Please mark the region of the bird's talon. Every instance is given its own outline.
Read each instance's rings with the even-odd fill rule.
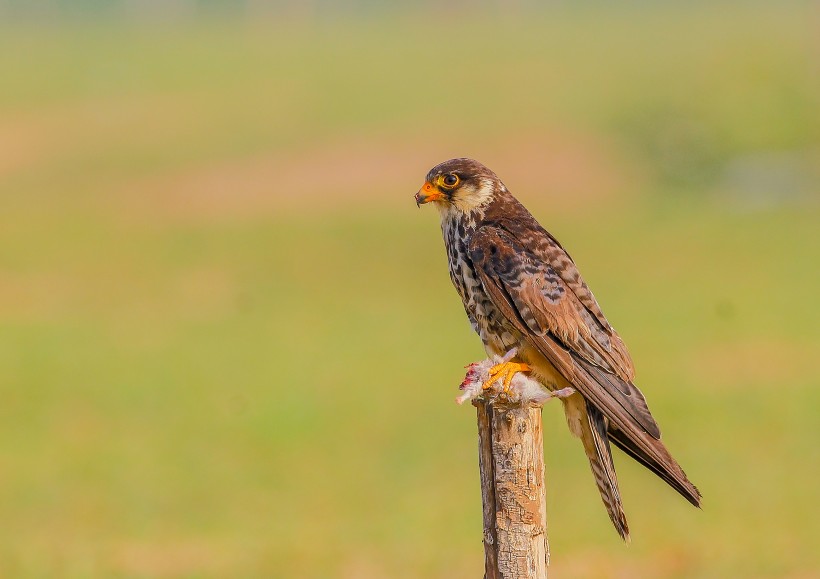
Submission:
[[[492,367],[488,371],[489,377],[487,381],[483,384],[482,389],[486,391],[492,387],[495,382],[502,379],[503,393],[508,395],[512,380],[517,373],[530,371],[531,367],[525,363],[521,363],[505,361]]]

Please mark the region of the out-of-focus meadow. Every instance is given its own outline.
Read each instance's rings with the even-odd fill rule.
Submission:
[[[59,7],[20,17],[21,3],[0,4],[0,479],[0,574],[4,577],[226,577],[339,578],[479,577],[483,564],[474,411],[453,403],[465,364],[483,355],[450,284],[435,210],[415,208],[412,197],[430,166],[452,156],[472,156],[488,164],[569,250],[633,354],[642,386],[674,452],[706,497],[700,513],[621,453],[616,458],[634,541],[627,548],[609,525],[579,444],[568,435],[558,403],[544,408],[552,572],[555,577],[757,577],[806,578],[820,575],[818,500],[820,420],[820,251],[818,10],[802,3],[679,3],[492,8],[468,11],[463,4],[394,11],[361,9],[355,16],[322,4],[298,11],[268,11],[259,3],[203,16],[183,1],[172,14],[140,11],[133,1],[96,17]]]

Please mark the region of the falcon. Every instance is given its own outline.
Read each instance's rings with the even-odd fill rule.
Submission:
[[[562,400],[570,431],[581,440],[598,488],[613,525],[626,542],[630,536],[618,486],[610,442],[656,474],[691,503],[700,508],[701,495],[663,444],[658,426],[641,391],[634,385],[634,367],[626,346],[607,319],[569,254],[511,193],[494,172],[473,159],[461,158],[448,160],[431,169],[415,198],[417,205],[432,203],[439,209],[451,280],[463,302],[469,321],[481,339],[489,356],[501,360],[490,369],[485,387],[496,381],[507,389],[516,373],[525,373],[550,392],[563,392]]]

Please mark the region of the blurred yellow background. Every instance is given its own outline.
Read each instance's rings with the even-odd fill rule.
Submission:
[[[569,250],[635,358],[639,379],[670,448],[705,495],[701,513],[620,453],[615,456],[634,542],[623,546],[608,521],[580,446],[566,430],[558,403],[544,408],[552,576],[570,578],[819,577],[820,306],[820,117],[818,9],[810,3],[556,3],[542,9],[529,2],[439,3],[386,9],[374,3],[70,2],[0,2],[0,577],[115,577],[448,578],[481,576],[483,564],[474,410],[453,404],[465,364],[484,355],[449,281],[436,211],[415,209],[412,197],[430,166],[453,156],[471,156],[487,164]]]

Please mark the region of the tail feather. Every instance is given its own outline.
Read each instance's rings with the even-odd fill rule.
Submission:
[[[601,407],[605,413],[609,438],[624,451],[654,472],[695,506],[700,506],[701,495],[697,488],[690,482],[681,467],[668,451],[661,440],[660,431],[645,404],[636,406],[628,405],[622,408],[630,408],[624,415],[615,404],[608,408]],[[613,375],[581,361],[581,366],[585,371],[585,376],[596,384],[609,384],[614,388],[634,388],[634,385],[622,383]],[[632,400],[644,400],[636,395]],[[591,400],[591,406],[596,404],[595,400]]]
[[[623,451],[653,472],[674,489],[693,505],[700,508],[701,495],[698,489],[688,479],[677,463],[670,455],[661,441],[656,439],[653,444],[656,457],[644,451],[633,441],[625,435],[622,431],[610,424],[608,432],[609,439]],[[657,457],[662,457],[664,461],[659,461]]]
[[[624,541],[629,541],[629,530],[617,482],[617,477],[607,435],[607,425],[605,417],[596,407],[586,402],[587,425],[583,429],[582,438],[592,471],[602,499],[611,520],[617,531]]]

